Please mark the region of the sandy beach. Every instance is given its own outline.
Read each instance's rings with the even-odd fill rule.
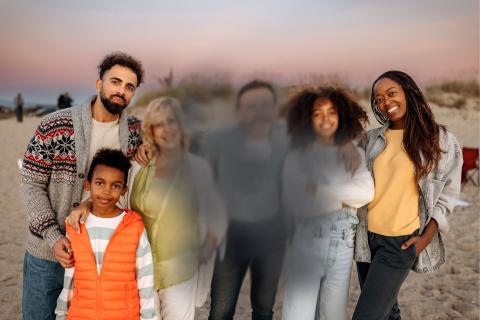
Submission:
[[[471,204],[468,208],[457,208],[450,218],[450,230],[446,237],[448,263],[437,272],[429,275],[416,274],[412,272],[403,286],[399,299],[404,319],[480,319],[479,296],[479,256],[480,252],[479,205],[479,188],[470,183],[462,189],[461,199]],[[28,142],[41,118],[26,117],[22,124],[17,124],[13,118],[0,121],[0,128],[3,134],[0,143],[0,150],[5,151],[0,162],[0,201],[4,223],[0,224],[0,319],[21,319],[22,276],[25,234],[26,230],[26,215],[20,201],[19,190],[19,177],[16,159],[21,158]],[[461,110],[433,107],[437,121],[446,125],[458,138],[462,146],[479,147],[479,117],[478,99]],[[236,313],[235,319],[250,319],[249,284],[247,280],[243,286]],[[359,288],[355,268],[352,273],[349,306],[349,312],[351,315],[359,294]],[[283,290],[283,280],[282,278],[275,308],[275,319],[281,318]],[[207,319],[208,313],[208,303],[198,311],[198,319]],[[376,121],[372,118],[370,126],[376,126]]]

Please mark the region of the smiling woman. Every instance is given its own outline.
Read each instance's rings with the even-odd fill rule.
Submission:
[[[448,230],[447,216],[451,214],[460,191],[460,179],[462,164],[462,158],[458,141],[445,127],[436,123],[432,112],[420,89],[410,76],[400,71],[388,71],[379,76],[372,85],[372,107],[375,115],[382,127],[369,131],[361,144],[365,151],[369,170],[375,179],[375,198],[359,211],[360,226],[357,230],[355,256],[360,284],[362,290],[352,319],[400,319],[400,311],[397,300],[398,293],[410,270],[426,273],[436,271],[445,261],[444,233]]]
[[[145,146],[151,155],[172,152],[179,148],[184,152],[188,146],[188,136],[185,131],[184,124],[184,114],[178,100],[168,97],[163,97],[152,100],[149,104],[147,108],[143,123],[143,138]]]
[[[376,109],[380,111],[382,115],[392,121],[392,129],[402,129],[405,125],[406,101],[405,94],[401,86],[394,81],[388,78],[382,78],[376,83],[374,93],[373,103]]]
[[[304,90],[287,102],[289,131],[292,137],[292,148],[306,148],[317,140],[322,137],[329,137],[335,145],[341,146],[361,136],[364,131],[363,127],[368,121],[367,114],[357,102],[350,98],[349,94],[342,89],[330,87],[324,87],[316,88],[312,87]],[[336,123],[333,128],[323,129],[323,125],[333,125],[332,121]]]
[[[405,133],[403,143],[405,149],[409,157],[414,163],[416,169],[415,176],[417,180],[427,174],[438,163],[441,153],[439,142],[440,130],[446,130],[445,127],[436,123],[433,113],[422,92],[413,80],[407,74],[400,71],[390,71],[381,75],[374,83],[372,87],[371,103],[375,116],[380,123],[385,124],[388,122],[391,129],[404,129]],[[420,154],[420,152],[424,158],[423,163]]]

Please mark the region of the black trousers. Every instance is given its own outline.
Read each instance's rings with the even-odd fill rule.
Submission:
[[[239,294],[246,272],[250,268],[251,276],[251,290],[252,320],[271,320],[273,316],[273,310],[279,279],[281,272],[285,246],[285,237],[279,218],[268,221],[256,223],[246,223],[232,222],[229,228],[226,253],[225,258],[221,261],[217,260],[212,281],[211,294],[211,308],[208,320],[229,320],[233,319]]]
[[[361,289],[361,293],[352,319],[357,320],[374,320],[401,319],[400,312],[397,300],[398,293],[411,268],[413,267],[416,257],[416,253],[414,244],[404,251],[400,246],[411,237],[418,235],[418,230],[410,235],[393,237],[368,232],[368,240],[372,256],[371,263],[357,263],[357,271]]]

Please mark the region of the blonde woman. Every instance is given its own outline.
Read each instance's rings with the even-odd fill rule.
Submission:
[[[203,305],[208,295],[213,272],[215,252],[226,231],[227,221],[225,210],[215,185],[211,169],[206,161],[188,152],[188,137],[184,128],[183,115],[179,101],[170,97],[153,99],[147,107],[142,126],[144,146],[153,157],[145,168],[134,162],[128,184],[130,192],[125,197],[124,206],[137,212],[142,216],[152,248],[155,287],[159,300],[158,311],[162,319],[194,319],[195,307]],[[79,221],[79,214],[74,213],[68,221]]]

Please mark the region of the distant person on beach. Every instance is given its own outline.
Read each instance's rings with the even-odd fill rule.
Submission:
[[[73,100],[68,92],[65,92],[64,95],[64,108],[70,108],[72,106]]]
[[[65,270],[64,287],[58,299],[56,311],[56,320],[77,319],[111,319],[122,320],[143,319],[156,320],[155,307],[152,254],[144,224],[139,214],[134,211],[117,207],[117,202],[127,191],[128,172],[131,165],[129,160],[120,150],[102,149],[94,156],[84,187],[91,192],[91,212],[78,232],[67,224],[67,233],[75,259],[74,266]]]
[[[401,318],[397,297],[400,289],[411,269],[421,273],[430,273],[439,269],[445,262],[444,238],[449,226],[447,219],[452,212],[460,192],[461,169],[463,164],[461,148],[455,136],[442,125],[438,124],[421,90],[410,76],[400,71],[388,71],[379,76],[372,84],[371,103],[374,114],[381,127],[370,130],[360,144],[365,151],[368,168],[374,178],[375,194],[373,201],[359,210],[359,223],[356,234],[355,258],[361,291],[353,316],[355,320],[380,320]]]
[[[65,92],[58,97],[57,104],[58,109],[63,109],[70,108],[72,105],[73,100],[70,96],[68,92]]]
[[[21,93],[18,93],[15,98],[14,100],[15,110],[16,114],[17,122],[22,122],[23,120],[23,113],[24,101],[22,96]]]
[[[131,157],[141,143],[140,131],[141,121],[122,112],[128,106],[143,78],[143,71],[141,63],[125,53],[116,52],[106,56],[98,66],[99,76],[96,82],[97,94],[89,99],[84,104],[55,112],[43,118],[28,146],[24,156],[21,183],[21,191],[27,214],[28,227],[24,263],[23,292],[23,319],[55,319],[54,312],[57,300],[63,286],[64,268],[72,267],[74,262],[70,242],[65,236],[65,218],[81,201],[90,198],[90,192],[82,187],[94,155],[100,149],[106,147],[121,150],[126,156]]]

